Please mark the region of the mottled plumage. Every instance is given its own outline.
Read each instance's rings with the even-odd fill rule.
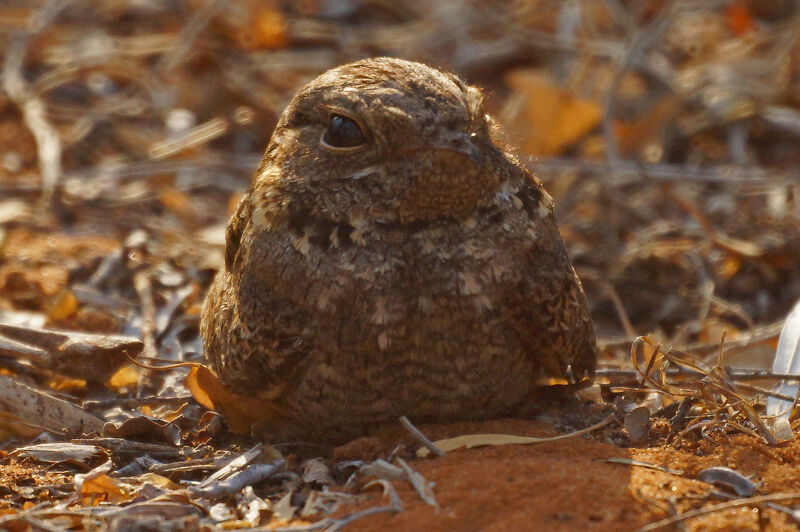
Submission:
[[[265,426],[271,439],[296,438],[335,440],[361,435],[367,427],[405,415],[413,421],[483,418],[508,414],[524,402],[538,378],[553,376],[592,376],[595,364],[595,341],[584,295],[554,221],[551,199],[533,176],[493,140],[491,120],[483,108],[481,92],[453,76],[417,63],[379,57],[345,65],[323,74],[298,92],[280,119],[254,181],[227,228],[226,268],[218,273],[205,303],[201,325],[207,360],[230,390],[270,400],[276,408]]]

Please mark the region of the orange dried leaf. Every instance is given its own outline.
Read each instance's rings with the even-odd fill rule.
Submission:
[[[583,137],[598,125],[602,119],[602,108],[597,102],[583,98],[557,85],[547,73],[533,69],[518,69],[508,74],[507,83],[521,100],[522,106],[519,118],[511,127],[522,134],[521,145],[526,152],[535,155],[558,155]]]
[[[76,378],[71,378],[57,375],[48,381],[48,387],[54,390],[61,391],[73,391],[86,389],[87,380]]]
[[[740,257],[735,255],[727,255],[720,269],[720,273],[724,278],[729,279],[738,273],[742,265],[742,261]]]
[[[288,25],[286,18],[280,10],[272,7],[261,7],[254,13],[249,31],[245,31],[239,40],[245,48],[252,49],[280,49],[284,48],[289,44]]]
[[[190,371],[185,380],[185,384],[196,401],[209,410],[215,410],[215,405],[211,397],[215,390],[213,389],[216,385],[217,377],[207,368],[200,363],[191,367]]]
[[[628,122],[619,121],[614,124],[615,135],[618,141],[620,153],[625,156],[638,158],[650,162],[658,162],[664,156],[663,149],[665,131],[668,126],[673,123],[674,118],[681,109],[683,103],[676,97],[667,97],[654,105],[642,116],[634,121]]]
[[[181,486],[170,479],[158,474],[149,472],[138,475],[133,479],[129,480],[132,484],[137,485],[151,484],[157,487],[172,491],[181,489]]]
[[[756,28],[753,16],[745,1],[739,0],[735,0],[726,6],[725,11],[725,21],[728,28],[735,36],[740,36]]]
[[[191,369],[186,378],[185,384],[196,401],[210,410],[216,410],[221,413],[232,432],[240,434],[250,434],[251,427],[275,418],[279,415],[280,410],[273,402],[257,397],[240,395],[227,390],[217,375],[210,369],[200,364],[195,364]]]
[[[159,200],[163,206],[179,215],[184,217],[193,215],[192,203],[187,194],[170,186],[164,185],[159,192]]]
[[[125,486],[116,480],[104,474],[95,478],[87,479],[82,483],[80,496],[84,504],[95,505],[104,502],[118,503],[128,500],[130,497]]]
[[[117,390],[124,388],[130,387],[138,383],[140,369],[136,366],[132,364],[128,364],[118,369],[109,379],[107,384],[110,387]]]
[[[77,311],[79,304],[77,299],[71,291],[63,291],[51,309],[48,316],[52,320],[64,320],[74,315]]]

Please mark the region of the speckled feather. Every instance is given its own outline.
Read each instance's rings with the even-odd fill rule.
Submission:
[[[525,401],[539,378],[551,376],[592,376],[595,364],[595,341],[584,295],[554,221],[551,200],[538,181],[493,139],[491,118],[483,110],[481,92],[451,75],[417,63],[378,57],[329,70],[299,91],[280,119],[253,184],[230,221],[227,232],[226,268],[218,273],[205,302],[201,327],[208,362],[232,391],[259,396],[275,403],[275,413],[259,428],[272,440],[295,438],[341,440],[360,435],[371,426],[405,415],[414,421],[485,418],[509,413]],[[368,141],[361,149],[328,150],[320,141],[333,111],[357,120]]]

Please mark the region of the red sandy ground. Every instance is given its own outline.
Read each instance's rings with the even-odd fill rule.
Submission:
[[[700,443],[690,450],[664,446],[647,449],[626,449],[595,439],[603,433],[529,446],[486,447],[448,452],[444,457],[413,460],[409,465],[435,484],[434,492],[440,508],[436,510],[421,500],[407,481],[393,482],[405,510],[396,514],[380,514],[361,518],[345,528],[354,531],[583,531],[631,531],[673,514],[722,502],[721,497],[706,497],[715,487],[694,479],[702,469],[717,465],[731,467],[760,483],[760,493],[800,492],[800,440],[772,448],[745,434]],[[799,527],[787,514],[770,508],[743,506],[692,519],[683,523],[687,531],[795,531]],[[520,420],[496,420],[484,422],[424,425],[419,428],[435,439],[462,434],[499,433],[549,437],[557,433],[548,423]],[[0,487],[30,486],[35,492],[29,505],[47,500],[47,491],[36,487],[53,484],[69,487],[72,474],[50,473],[40,464],[11,464],[0,467]],[[401,433],[379,437],[358,439],[337,449],[334,456],[341,459],[371,459],[388,453],[400,439],[409,440]],[[630,458],[684,471],[681,475],[627,465],[605,462],[610,457]],[[359,507],[342,508],[340,516],[360,509],[389,504],[376,489],[372,500]],[[10,511],[0,504],[0,514]],[[661,530],[679,530],[670,526]]]
[[[428,480],[436,483],[434,491],[440,510],[430,507],[421,500],[406,481],[393,483],[404,504],[404,512],[367,516],[347,526],[348,530],[378,531],[569,530],[629,531],[667,516],[723,501],[720,497],[704,498],[715,488],[694,479],[703,468],[717,465],[731,467],[760,483],[762,493],[800,492],[800,442],[795,441],[771,448],[752,436],[739,435],[703,441],[688,449],[663,446],[648,449],[624,448],[607,443],[608,430],[585,436],[531,446],[488,447],[450,452],[443,457],[414,460],[409,464]],[[6,256],[17,257],[0,265],[0,306],[47,312],[68,280],[64,258],[86,265],[114,248],[116,242],[98,237],[47,236],[18,229],[7,234],[4,250]],[[761,510],[744,506],[689,520],[684,525],[689,531],[734,530],[798,530],[788,514],[762,506]],[[432,439],[482,433],[498,433],[548,437],[557,434],[551,425],[539,421],[497,420],[493,421],[419,426]],[[34,487],[50,484],[70,486],[72,475],[48,473],[44,466],[0,465],[0,497],[10,487],[31,486],[31,504],[47,499],[47,492]],[[406,432],[396,432],[379,437],[363,438],[338,448],[334,457],[367,460],[387,456],[400,439],[412,444]],[[644,468],[605,462],[608,457],[631,458],[685,471],[680,476]],[[69,323],[74,328],[89,330],[115,329],[90,315],[80,323]],[[388,504],[376,490],[373,499],[363,507]],[[596,420],[565,424],[579,427],[590,425]],[[363,508],[342,508],[342,515]]]
[[[702,442],[693,449],[681,450],[670,447],[643,449],[626,449],[586,436],[531,446],[484,447],[447,453],[444,457],[415,460],[409,464],[428,480],[436,483],[434,491],[440,510],[429,506],[419,498],[407,482],[393,482],[404,505],[404,512],[365,517],[349,526],[352,530],[369,531],[537,530],[558,531],[592,530],[601,531],[632,531],[641,526],[679,512],[723,502],[719,497],[703,498],[715,487],[694,479],[698,472],[709,466],[728,466],[760,483],[762,493],[800,492],[800,442],[796,441],[772,448],[749,436],[738,435],[726,439]],[[729,530],[797,530],[797,524],[786,513],[763,507],[759,510],[747,506],[718,512],[686,521],[686,531]],[[457,434],[500,433],[547,437],[557,433],[548,425],[537,421],[499,420],[494,421],[422,427],[431,438],[449,437]],[[644,468],[605,462],[610,457],[630,458],[685,471],[681,476]],[[375,438],[364,438],[337,449],[339,456],[369,455],[375,451]],[[366,506],[387,504],[376,491],[375,500]]]

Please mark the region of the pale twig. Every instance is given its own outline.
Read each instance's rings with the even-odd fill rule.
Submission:
[[[605,94],[604,103],[604,115],[602,127],[605,140],[606,163],[614,163],[619,157],[618,144],[614,129],[614,107],[617,89],[625,73],[634,65],[640,63],[650,47],[656,42],[671,23],[679,11],[683,7],[683,3],[679,0],[663,10],[650,25],[640,30],[634,37],[616,69],[613,80]]]
[[[423,476],[408,465],[406,461],[399,457],[395,459],[406,474],[406,478],[415,490],[421,499],[429,505],[435,507],[438,511],[439,506],[433,493],[433,488],[435,483],[427,481]]]
[[[623,304],[616,290],[612,284],[602,280],[598,280],[601,286],[605,289],[606,293],[614,306],[620,321],[627,336],[634,339],[637,335],[628,316]]]
[[[156,342],[156,336],[155,315],[156,311],[152,291],[152,284],[149,275],[146,271],[140,271],[134,274],[134,287],[141,301],[142,313],[142,339],[144,346],[141,355],[144,358],[148,359],[156,357],[158,353]],[[138,382],[137,396],[141,396],[145,393],[146,389],[145,385],[151,382],[150,374],[148,370],[144,370],[140,375]]]
[[[285,460],[280,459],[275,462],[270,464],[254,464],[247,467],[243,470],[235,473],[223,480],[215,482],[208,486],[194,487],[189,487],[189,493],[194,496],[206,499],[218,499],[234,495],[247,486],[258,484],[269,478],[286,464]]]
[[[388,507],[375,507],[366,509],[346,516],[335,521],[327,530],[327,532],[334,532],[339,530],[351,523],[363,517],[380,513],[397,513],[398,509],[392,505]]]
[[[693,182],[731,184],[771,185],[794,184],[800,177],[798,170],[771,170],[758,166],[741,166],[719,165],[702,167],[687,165],[660,163],[656,164],[647,164],[632,160],[618,159],[608,163],[568,157],[549,157],[551,158],[530,159],[527,163],[528,167],[542,177],[541,174],[564,171],[576,171],[605,177],[611,180],[616,180],[615,185],[622,185],[638,180],[648,180],[672,182]]]
[[[195,41],[214,16],[226,3],[221,0],[209,0],[199,8],[182,28],[177,39],[179,44],[162,56],[157,69],[163,72],[168,72],[178,65],[193,46]]]
[[[763,495],[730,501],[698,509],[685,512],[682,514],[660,520],[644,526],[634,532],[648,532],[679,523],[692,518],[731,508],[750,505],[756,505],[767,502],[782,500],[800,499],[800,492],[791,492],[793,493],[773,494]]]
[[[776,373],[766,370],[733,368],[726,366],[725,369],[731,379],[738,381],[755,380],[785,380],[800,381],[800,375]],[[604,377],[610,379],[617,379],[627,381],[636,381],[640,374],[634,370],[626,370],[614,368],[598,368],[595,373],[595,377]],[[679,376],[689,377],[706,376],[702,373],[680,368],[670,368],[662,371],[666,376],[674,377]]]
[[[59,134],[48,120],[46,114],[46,104],[29,89],[23,74],[25,56],[30,39],[49,25],[59,12],[69,5],[69,1],[54,0],[45,5],[42,9],[33,12],[28,19],[26,30],[13,36],[7,46],[2,73],[2,87],[9,97],[21,110],[26,127],[31,131],[37,146],[37,154],[42,183],[41,205],[45,207],[49,205],[62,172],[61,157],[62,148]]]
[[[430,451],[437,456],[444,456],[445,452],[438,447],[417,428],[414,426],[406,416],[401,416],[399,420],[402,426],[414,436],[414,438]]]
[[[272,529],[273,532],[312,532],[325,529],[328,532],[334,532],[339,530],[355,521],[364,517],[381,513],[396,513],[401,510],[393,506],[382,506],[369,508],[347,515],[341,518],[328,518],[303,526],[299,526],[281,527]]]

